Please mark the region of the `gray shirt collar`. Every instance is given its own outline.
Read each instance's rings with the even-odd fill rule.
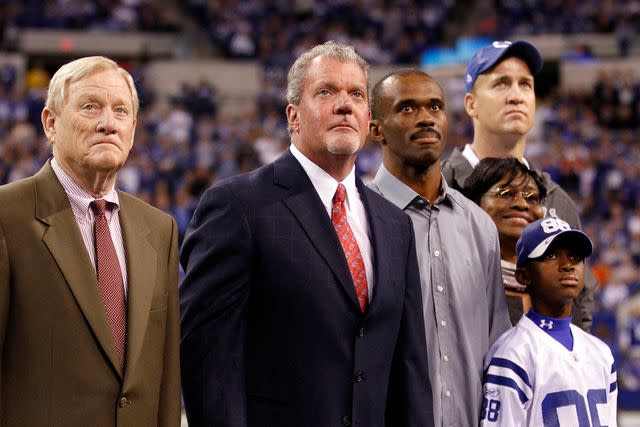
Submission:
[[[378,170],[372,182],[378,189],[381,195],[398,207],[403,210],[409,206],[416,197],[423,199],[420,195],[388,171],[384,165],[381,165]],[[443,175],[441,181],[441,186],[439,196],[434,204],[439,204],[448,199],[449,195],[449,188]]]

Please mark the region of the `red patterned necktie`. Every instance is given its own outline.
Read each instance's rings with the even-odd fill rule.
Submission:
[[[359,247],[351,228],[347,220],[346,210],[344,204],[346,190],[343,184],[339,183],[333,199],[331,218],[346,257],[354,284],[361,310],[365,312],[368,302],[368,287],[365,266]]]
[[[111,236],[105,212],[107,202],[103,199],[93,200],[90,205],[95,215],[94,231],[96,258],[96,264],[98,283],[106,312],[108,322],[111,328],[117,354],[122,368],[124,368],[126,343],[126,330],[127,326],[126,311],[126,304],[123,279],[119,262]]]

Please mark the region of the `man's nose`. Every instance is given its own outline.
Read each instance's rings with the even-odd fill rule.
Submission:
[[[353,110],[353,101],[350,97],[350,95],[343,91],[338,94],[335,107],[335,112],[338,114],[350,114]]]
[[[98,126],[97,131],[106,134],[111,134],[115,132],[116,128],[116,124],[114,114],[110,109],[104,109],[97,126]]]
[[[510,86],[507,97],[508,102],[513,103],[520,103],[524,101],[524,96],[523,89],[516,83],[515,83]]]
[[[417,124],[423,126],[433,126],[434,122],[433,117],[430,110],[426,107],[420,107],[418,108],[417,117]]]

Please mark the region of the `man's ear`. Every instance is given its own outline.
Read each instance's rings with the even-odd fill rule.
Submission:
[[[531,279],[529,274],[526,268],[524,267],[519,267],[521,268],[517,268],[514,275],[517,282],[524,286],[528,287],[531,283]]]
[[[477,117],[477,109],[475,103],[475,97],[473,93],[471,92],[467,92],[464,98],[464,102],[465,110],[468,115],[473,118]]]
[[[298,133],[300,129],[299,116],[297,106],[298,105],[288,104],[286,108],[286,112],[289,129],[291,134]]]
[[[369,122],[369,133],[372,139],[378,142],[383,145],[385,144],[385,140],[384,138],[382,125],[379,120],[375,119]]]
[[[56,129],[55,130],[56,115],[52,111],[47,108],[44,108],[41,114],[41,120],[44,131],[47,138],[51,143],[55,143]]]

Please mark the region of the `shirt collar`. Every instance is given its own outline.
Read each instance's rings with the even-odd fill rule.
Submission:
[[[475,168],[479,162],[480,160],[477,156],[473,151],[470,144],[466,144],[462,152],[462,155],[466,158],[473,168]]]
[[[564,318],[554,318],[545,316],[540,314],[536,312],[531,308],[526,314],[539,328],[548,331],[568,331],[570,327],[572,316]]]
[[[59,181],[63,187],[70,202],[73,213],[77,221],[83,222],[90,218],[90,204],[95,198],[88,192],[81,187],[63,170],[54,157],[51,161],[51,166]],[[119,198],[114,186],[103,197],[106,201],[112,204],[112,208],[110,212],[113,214],[119,210]]]
[[[406,209],[416,197],[422,198],[420,195],[388,171],[384,165],[382,164],[373,180],[373,182],[378,188],[381,193],[384,197],[402,210]],[[443,176],[441,178],[441,186],[439,195],[434,204],[438,204],[446,200],[449,195],[449,188]]]
[[[473,168],[475,168],[480,161],[480,160],[472,149],[470,144],[466,144],[462,152],[462,155],[466,158]],[[530,169],[531,168],[527,160],[523,157],[521,161],[526,167]]]
[[[299,162],[311,181],[325,207],[330,211],[333,203],[333,199],[339,182],[328,173],[304,155],[294,144],[290,144],[290,150],[293,155]],[[347,195],[346,198],[347,205],[349,205],[349,199],[353,200],[358,194],[355,177],[355,164],[349,173],[341,182],[345,187]]]

